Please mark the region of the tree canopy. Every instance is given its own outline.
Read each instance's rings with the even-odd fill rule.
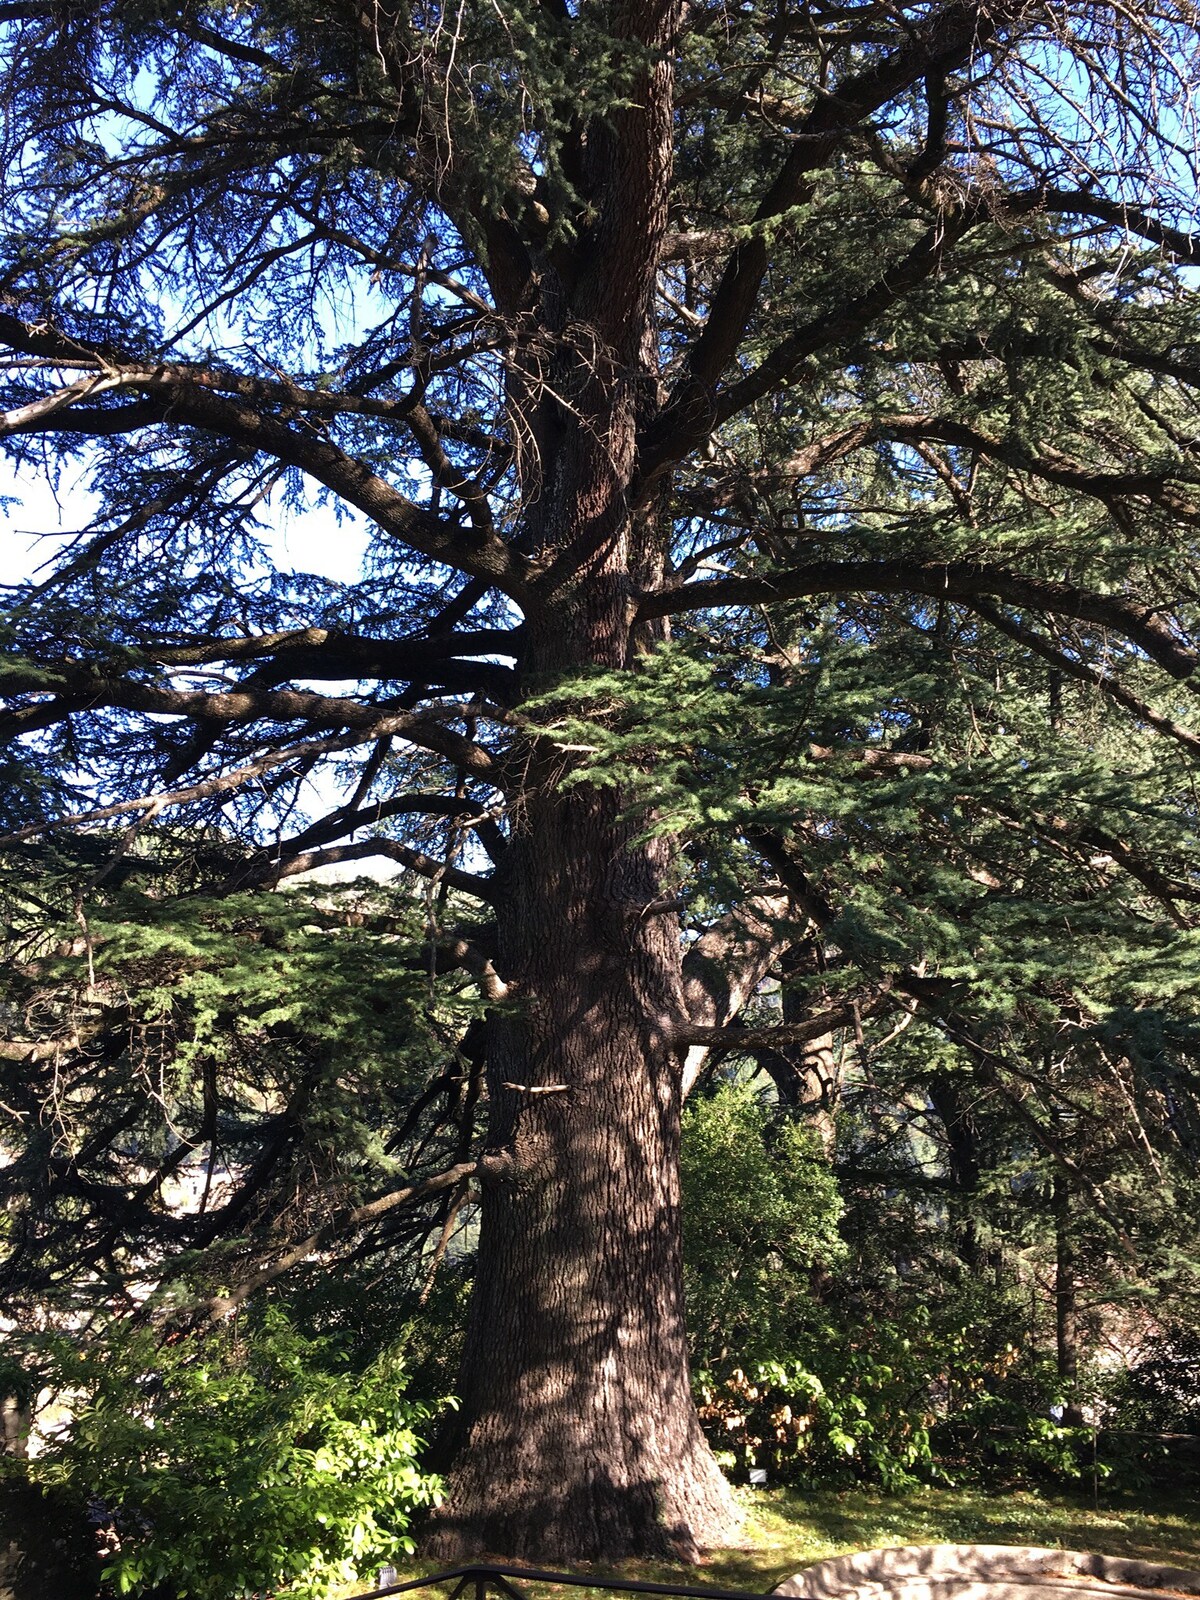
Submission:
[[[0,642],[4,888],[11,968],[3,1000],[7,1288],[29,1312],[53,1290],[73,1316],[142,1280],[157,1314],[216,1320],[295,1269],[392,1251],[420,1296],[464,1206],[483,1213],[458,1412],[440,1446],[451,1489],[433,1540],[538,1555],[687,1551],[728,1534],[733,1515],[688,1395],[679,1240],[680,1103],[733,1050],[758,1060],[852,1184],[870,1185],[902,1142],[914,1186],[921,1124],[967,1266],[978,1269],[1029,1171],[1043,1176],[1056,1231],[1060,1357],[1069,1369],[1076,1281],[1090,1271],[1131,1294],[1195,1292],[1189,1216],[1197,1153],[1197,387],[1196,22],[1187,0],[917,0],[917,4],[523,0],[403,9],[373,1],[79,5],[0,4],[5,41],[0,310],[4,451],[87,508],[42,569],[7,592]],[[338,584],[281,563],[272,519],[314,504],[370,529],[361,581]],[[274,894],[312,869],[383,860],[402,871],[398,885]]]

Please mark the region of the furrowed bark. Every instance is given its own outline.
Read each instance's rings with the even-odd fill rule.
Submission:
[[[449,1496],[427,1550],[438,1557],[500,1549],[522,1558],[610,1560],[651,1553],[694,1559],[699,1548],[730,1542],[738,1525],[728,1490],[701,1432],[689,1389],[680,1253],[678,1163],[681,1093],[677,1057],[661,1018],[678,1013],[681,987],[679,934],[674,913],[641,914],[660,893],[669,850],[662,843],[633,845],[618,794],[579,789],[538,795],[504,862],[507,894],[499,907],[501,962],[525,1003],[491,1022],[489,1045],[490,1153],[507,1158],[502,1172],[484,1178],[484,1219],[460,1410],[442,1451],[450,1459]]]

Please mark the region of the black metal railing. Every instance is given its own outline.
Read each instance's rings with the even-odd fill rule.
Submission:
[[[571,1586],[627,1594],[682,1597],[686,1600],[762,1600],[762,1592],[693,1585],[646,1582],[599,1575],[570,1573],[488,1564],[472,1564],[387,1585],[355,1596],[352,1600],[377,1600],[427,1587],[450,1583],[455,1585],[445,1600],[460,1600],[469,1593],[471,1600],[485,1600],[490,1590],[504,1600],[529,1600],[528,1596],[515,1581]]]

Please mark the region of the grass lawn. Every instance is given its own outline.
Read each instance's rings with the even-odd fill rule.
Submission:
[[[802,1567],[847,1552],[904,1544],[979,1543],[1057,1547],[1134,1557],[1178,1567],[1200,1569],[1200,1503],[1154,1494],[1152,1505],[1106,1495],[1095,1510],[1088,1497],[1040,1496],[1028,1492],[924,1489],[893,1497],[869,1490],[802,1492],[787,1489],[743,1490],[736,1491],[748,1514],[741,1546],[711,1554],[700,1567],[684,1568],[645,1562],[574,1568],[654,1581],[704,1584],[763,1592]],[[604,1592],[547,1585],[520,1585],[532,1600],[568,1600]],[[403,1580],[430,1569],[415,1565],[399,1574]]]
[[[1134,1557],[1187,1568],[1200,1568],[1200,1506],[1194,1500],[1169,1504],[1157,1495],[1152,1506],[1102,1496],[1100,1508],[1094,1510],[1088,1497],[1043,1497],[1027,1492],[923,1489],[892,1497],[868,1490],[805,1493],[779,1489],[739,1492],[748,1510],[746,1548],[715,1553],[697,1573],[700,1580],[741,1588],[764,1589],[805,1565],[856,1550],[914,1543],[988,1543],[1069,1548]]]

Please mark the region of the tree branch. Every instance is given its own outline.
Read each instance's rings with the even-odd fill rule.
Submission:
[[[1158,712],[1130,691],[1113,675],[1071,655],[1048,639],[1006,615],[997,607],[981,597],[970,602],[971,609],[996,629],[1032,651],[1066,674],[1093,686],[1114,702],[1130,712],[1140,721],[1182,744],[1196,754],[1200,754],[1200,736]]]
[[[705,405],[741,341],[770,261],[765,225],[812,196],[811,175],[828,165],[837,148],[865,118],[931,72],[944,75],[992,40],[1006,21],[1019,12],[1020,4],[983,5],[977,0],[954,0],[911,29],[905,44],[823,94],[796,130],[791,152],[754,213],[752,236],[739,245],[730,258],[712,300],[707,325],[686,357],[685,374],[672,400],[672,407]]]
[[[677,1024],[671,1035],[687,1048],[681,1076],[683,1098],[691,1092],[704,1066],[711,1046],[702,1038],[686,1039],[687,1032],[718,1033],[726,1029],[743,1009],[791,940],[783,925],[793,902],[789,894],[774,887],[756,892],[703,933],[689,948],[683,962],[683,998],[688,1021]]]
[[[27,730],[27,725],[48,725],[44,719],[53,711],[51,723],[80,710],[106,706],[130,711],[182,717],[217,726],[268,720],[282,723],[300,721],[316,727],[345,727],[359,730],[363,738],[379,737],[381,729],[442,755],[462,769],[483,776],[495,772],[495,760],[482,746],[447,727],[426,712],[408,713],[387,702],[370,703],[298,690],[258,690],[245,686],[222,692],[171,689],[142,682],[46,672],[38,685],[39,691],[60,696],[59,702],[12,711],[0,719],[0,741]]]
[[[173,421],[212,432],[299,469],[366,513],[384,529],[423,555],[488,581],[516,598],[525,590],[529,561],[484,526],[467,531],[410,501],[359,460],[316,432],[304,432],[261,410],[258,403],[221,392],[232,385],[253,397],[263,385],[261,380],[167,364],[149,368],[108,349],[90,345],[42,325],[30,325],[6,312],[0,312],[0,338],[17,350],[77,362],[82,355],[95,358],[105,369],[106,387],[134,390],[145,395],[150,405],[149,418],[140,411],[129,426],[142,428],[150,421]],[[55,414],[82,394],[53,406]],[[18,428],[0,425],[0,436]],[[291,386],[279,385],[281,396],[286,396]],[[18,431],[29,431],[29,423],[23,423]]]
[[[814,595],[856,593],[906,594],[971,603],[978,597],[995,598],[1040,611],[1072,617],[1106,627],[1126,638],[1176,679],[1187,681],[1200,663],[1199,653],[1183,643],[1161,619],[1161,609],[1063,582],[1024,576],[989,564],[965,562],[927,563],[901,560],[819,562],[757,578],[734,577],[691,583],[644,596],[639,607],[638,618],[645,619],[716,607],[775,603]]]
[[[364,1227],[402,1206],[409,1205],[450,1188],[480,1173],[485,1161],[495,1164],[496,1156],[479,1161],[461,1162],[443,1172],[408,1187],[397,1190],[362,1205],[343,1209],[268,1265],[222,1295],[214,1297],[205,1303],[203,1310],[205,1321],[216,1322],[233,1312],[253,1294],[278,1278],[341,1235]]]
[[[876,1014],[894,1008],[900,1001],[885,989],[875,989],[862,1000],[857,999],[816,1014],[802,1021],[757,1027],[732,1024],[721,1027],[684,1025],[673,1031],[670,1042],[676,1045],[718,1047],[752,1050],[775,1050],[782,1046],[806,1043],[839,1028],[854,1027],[861,1017]]]

